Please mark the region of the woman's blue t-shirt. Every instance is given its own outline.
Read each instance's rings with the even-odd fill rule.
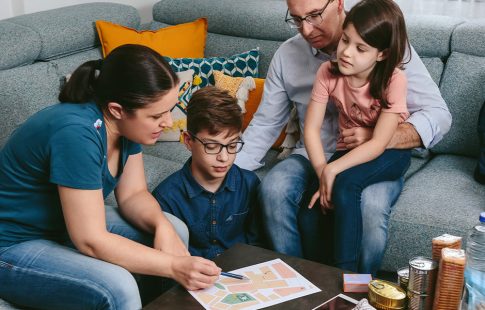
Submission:
[[[118,175],[113,177],[108,170],[107,159],[107,135],[102,112],[94,103],[76,104],[62,103],[45,108],[31,117],[15,131],[0,152],[0,247],[7,246],[24,241],[36,239],[45,239],[62,241],[67,239],[66,229],[57,188],[58,185],[79,189],[93,190],[102,188],[104,199],[115,188],[129,155],[141,152],[140,145],[123,138],[121,142],[120,167]]]

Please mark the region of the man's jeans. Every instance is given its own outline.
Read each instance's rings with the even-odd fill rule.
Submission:
[[[133,275],[125,269],[119,266],[81,254],[70,244],[63,245],[49,240],[31,240],[7,247],[0,248],[0,297],[17,305],[35,308],[56,309],[141,309],[142,305],[138,286]],[[134,228],[123,219],[115,208],[106,206],[106,213],[107,227],[109,231],[152,247],[153,237]],[[165,213],[183,241],[188,245],[188,231],[184,223],[169,214]],[[149,284],[138,283],[141,291],[144,286],[149,286],[158,281],[157,291],[161,291],[163,284],[161,278],[137,276],[142,282],[146,280]]]
[[[264,178],[260,186],[259,197],[262,205],[266,232],[270,245],[274,250],[286,254],[322,262],[329,263],[332,256],[332,220],[327,216],[323,216],[319,207],[307,208],[311,197],[318,188],[319,181],[309,160],[300,155],[292,155],[271,169]],[[388,222],[392,206],[398,198],[403,186],[403,178],[395,181],[382,182],[366,187],[362,194],[361,202],[363,231],[359,267],[359,272],[375,274],[379,268],[384,254],[387,238]]]

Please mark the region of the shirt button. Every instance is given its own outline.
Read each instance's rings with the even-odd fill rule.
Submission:
[[[214,238],[212,241],[213,244],[216,244],[217,242],[216,238],[215,240]]]
[[[216,225],[217,223],[216,219],[215,221],[214,219],[212,222],[212,225]]]
[[[214,198],[212,201],[212,204],[215,204],[216,202],[216,200]]]

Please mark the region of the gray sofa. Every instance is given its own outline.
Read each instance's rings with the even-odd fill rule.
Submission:
[[[260,75],[264,78],[273,53],[282,42],[294,34],[284,23],[286,8],[285,1],[263,0],[198,0],[194,6],[193,0],[163,0],[153,6],[153,22],[140,26],[140,18],[134,7],[110,3],[92,3],[31,14],[0,21],[0,149],[13,130],[28,117],[43,107],[57,102],[57,95],[65,75],[71,73],[81,62],[102,57],[93,21],[101,19],[140,29],[156,29],[168,25],[191,21],[201,16],[208,16],[209,30],[205,56],[229,56],[256,47],[260,48]],[[444,233],[466,236],[467,230],[476,222],[479,211],[485,211],[485,187],[473,181],[472,174],[478,152],[478,141],[476,130],[478,112],[485,99],[485,20],[468,21],[438,16],[408,16],[407,20],[411,42],[427,67],[433,79],[439,86],[453,116],[453,125],[445,138],[425,156],[415,157],[407,174],[405,187],[393,210],[390,221],[389,242],[382,269],[392,271],[407,264],[409,258],[416,255],[430,256],[431,238]],[[190,155],[180,143],[164,142],[144,148],[145,168],[150,189],[181,166]],[[261,178],[276,161],[276,151],[269,151],[265,159],[266,166],[256,172]],[[113,197],[108,197],[107,204],[115,203]]]

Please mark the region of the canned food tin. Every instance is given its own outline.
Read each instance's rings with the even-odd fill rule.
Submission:
[[[397,270],[398,278],[398,285],[406,291],[408,286],[409,278],[409,267],[402,267]]]
[[[408,309],[411,310],[431,310],[433,306],[433,296],[431,295],[423,294],[419,294],[415,292],[411,291],[408,290],[407,294],[408,298]]]
[[[369,288],[368,293],[369,297],[369,301],[376,309],[385,310],[402,310],[406,308],[406,292],[402,288],[395,284],[387,281],[381,280],[371,280],[368,285]]]
[[[430,258],[422,257],[414,257],[409,262],[409,277],[408,290],[412,291],[418,294],[427,294],[432,295],[434,291],[438,267],[437,263]]]

